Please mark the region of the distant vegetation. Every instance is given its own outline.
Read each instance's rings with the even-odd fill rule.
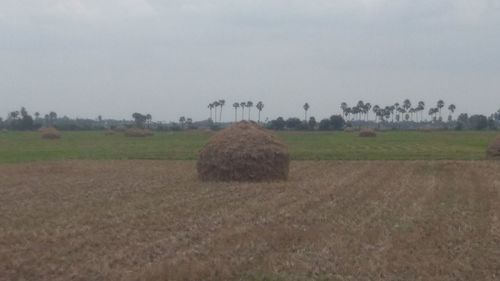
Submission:
[[[54,110],[44,115],[37,112],[31,115],[26,108],[10,112],[5,119],[0,118],[0,129],[13,130],[34,130],[44,127],[54,127],[62,131],[81,130],[122,130],[133,127],[161,131],[175,131],[199,129],[211,129],[216,130],[227,126],[233,122],[237,122],[243,120],[254,121],[273,130],[302,130],[337,131],[349,128],[375,128],[383,130],[488,130],[496,130],[500,125],[500,110],[488,116],[482,115],[474,115],[470,116],[466,113],[461,113],[455,118],[457,107],[453,104],[448,105],[442,100],[437,101],[435,105],[427,108],[425,102],[421,101],[414,104],[408,99],[400,103],[385,106],[373,105],[369,102],[359,101],[353,107],[344,102],[340,104],[341,114],[334,114],[329,117],[318,120],[313,116],[307,116],[311,106],[308,102],[303,104],[303,119],[296,117],[283,118],[279,117],[273,120],[261,120],[261,114],[264,109],[264,104],[261,100],[254,104],[252,101],[234,102],[232,106],[234,110],[234,119],[230,122],[223,122],[223,115],[226,102],[223,98],[208,104],[209,116],[206,120],[196,121],[189,117],[180,116],[178,121],[166,123],[153,121],[153,116],[148,113],[133,113],[130,120],[124,120],[106,119],[99,115],[96,119],[60,117]],[[255,105],[257,113],[256,119],[252,114],[252,110]]]

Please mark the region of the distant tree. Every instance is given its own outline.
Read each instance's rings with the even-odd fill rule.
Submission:
[[[293,118],[288,118],[286,121],[286,128],[292,130],[299,129],[302,123],[302,122],[299,118],[291,117]]]
[[[150,128],[152,120],[152,115],[150,114],[146,114],[146,119],[147,127]]]
[[[341,109],[345,118],[348,118],[348,108],[349,108],[346,102],[342,102],[341,105]]]
[[[437,107],[439,114],[440,119],[442,117],[441,110],[444,106],[445,104],[443,100],[439,100],[437,103]]]
[[[322,119],[319,124],[319,130],[324,131],[330,130],[331,126],[330,119]]]
[[[214,108],[214,122],[217,123],[217,109],[220,105],[219,101],[215,101],[213,102]]]
[[[450,111],[449,117],[449,121],[452,121],[454,112],[455,112],[456,108],[457,107],[453,104],[450,104],[448,107],[449,113]]]
[[[310,105],[306,102],[303,106],[303,108],[305,112],[305,119],[303,120],[307,121],[307,113],[310,108]]]
[[[181,116],[179,119],[179,122],[182,129],[184,129],[186,120],[186,117],[185,116]]]
[[[247,101],[246,106],[248,109],[248,121],[252,120],[251,119],[251,109],[253,106],[253,102],[251,101]]]
[[[146,121],[147,120],[147,116],[136,112],[137,113],[133,113],[132,116],[134,120],[135,124],[138,128],[143,128]]]
[[[208,107],[210,111],[210,118],[208,119],[213,120],[212,115],[213,117],[213,110],[215,106],[214,103],[210,103],[208,106]]]
[[[336,130],[343,130],[346,124],[345,120],[344,119],[341,115],[332,115],[330,118],[330,123],[331,129]]]
[[[365,119],[367,122],[369,119],[369,113],[372,107],[371,103],[367,102],[369,103],[365,103],[364,106],[364,112],[366,116]]]
[[[264,105],[262,101],[260,101],[256,104],[256,108],[258,109],[258,123],[260,123],[261,113],[262,109],[263,111]]]
[[[310,117],[308,123],[308,125],[309,129],[314,130],[315,130],[316,126],[317,126],[317,122],[315,118],[316,117]]]
[[[275,130],[283,130],[285,128],[286,124],[286,121],[281,117],[276,118],[278,119],[273,120],[268,123],[268,128]]]
[[[233,103],[233,106],[235,110],[235,122],[237,122],[237,110],[239,106],[240,108],[240,104],[238,102],[234,102],[236,103]]]
[[[471,129],[478,130],[482,130],[487,128],[488,126],[488,121],[485,115],[472,115],[469,119],[469,124]]]
[[[494,116],[492,116],[488,118],[488,129],[492,130],[496,130],[497,128],[497,126],[494,118],[492,117]]]
[[[54,124],[57,119],[57,113],[53,111],[52,110],[49,114],[49,118],[50,126],[54,126]]]
[[[223,107],[225,104],[226,103],[224,99],[222,99],[218,101],[220,107],[220,111],[219,122],[222,122],[222,111]]]
[[[467,113],[463,113],[459,115],[457,121],[462,127],[468,127],[469,119],[469,117]]]
[[[35,112],[34,114],[35,118],[35,120],[38,120],[40,117],[40,113],[39,112]]]
[[[405,113],[411,108],[412,104],[410,100],[408,99],[406,99],[405,101],[404,99],[403,106],[402,106],[404,110],[405,108]]]
[[[244,120],[244,109],[246,106],[246,102],[242,102],[241,101],[240,106],[242,110],[242,116],[241,120]]]
[[[421,101],[418,102],[417,111],[420,112],[420,120],[422,123],[423,119],[423,112],[425,109],[425,102]]]

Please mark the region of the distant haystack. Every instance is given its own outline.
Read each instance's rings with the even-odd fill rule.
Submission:
[[[124,135],[128,137],[144,137],[153,136],[154,134],[151,130],[147,129],[134,128],[130,128],[126,130],[125,129]]]
[[[500,160],[500,137],[497,137],[489,146],[486,152],[486,157],[487,159],[496,160]]]
[[[374,129],[370,128],[364,128],[360,130],[359,137],[376,137],[377,135]]]
[[[42,138],[45,139],[53,140],[54,139],[59,139],[61,138],[61,134],[60,133],[56,128],[51,127],[49,128],[41,128],[38,130],[40,133]]]
[[[197,168],[200,179],[204,181],[247,181],[252,182],[265,181],[286,180],[288,176],[290,160],[287,147],[269,131],[254,123],[247,122],[243,121],[234,125],[215,134],[199,153]]]

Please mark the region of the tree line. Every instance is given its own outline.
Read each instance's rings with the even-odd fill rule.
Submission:
[[[457,107],[453,104],[446,105],[443,100],[437,101],[435,105],[428,108],[427,114],[431,117],[429,120],[423,117],[426,106],[424,102],[420,101],[413,106],[411,100],[407,99],[400,103],[387,106],[373,105],[369,102],[360,101],[353,106],[349,106],[345,101],[340,104],[341,114],[332,116],[317,121],[314,116],[309,117],[308,113],[311,107],[307,102],[302,105],[303,113],[303,118],[291,117],[287,119],[280,117],[262,122],[261,115],[265,104],[261,101],[254,104],[258,112],[257,121],[270,129],[279,130],[341,130],[351,127],[376,127],[390,129],[410,130],[427,127],[439,129],[473,130],[496,129],[500,124],[500,109],[488,117],[484,115],[469,115],[465,113],[460,114],[457,119],[453,119]],[[160,122],[154,122],[151,114],[134,112],[131,116],[133,120],[125,120],[103,119],[101,115],[94,119],[59,117],[57,113],[53,111],[43,115],[38,112],[31,115],[25,107],[8,113],[6,119],[0,118],[0,129],[17,130],[35,130],[41,127],[55,127],[60,130],[94,130],[115,129],[133,127],[147,128],[155,130],[168,130],[177,131],[187,129],[209,128],[216,129],[226,126],[231,122],[223,122],[223,109],[226,104],[225,100],[221,99],[208,104],[209,118],[205,120],[195,121],[191,117],[182,116],[175,122],[164,123]],[[234,122],[245,120],[252,121],[253,101],[233,102],[234,114]],[[448,111],[447,123],[443,121],[443,112],[446,107]]]

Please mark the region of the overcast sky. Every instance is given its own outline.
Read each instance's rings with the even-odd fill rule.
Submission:
[[[302,116],[302,105],[309,101],[311,115],[321,119],[339,111],[340,102],[355,103],[360,99],[384,106],[408,98],[415,102],[422,99],[429,105],[440,99],[457,104],[457,112],[490,114],[500,108],[500,0],[194,0],[0,0],[0,116],[5,117],[8,111],[24,106],[31,112],[37,111],[44,113],[53,110],[63,115],[95,118],[99,113],[105,118],[130,118],[133,112],[151,113],[155,120],[177,120],[181,114],[198,120],[209,116],[208,103],[217,99],[226,99],[224,120],[234,119],[233,101],[262,100],[265,105],[263,117]]]

